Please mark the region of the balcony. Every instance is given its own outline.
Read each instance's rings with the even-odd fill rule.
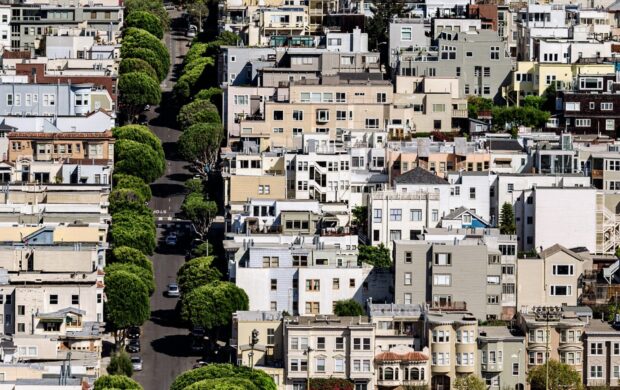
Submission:
[[[462,301],[448,302],[440,302],[434,301],[432,302],[427,302],[430,308],[435,310],[452,311],[467,311],[467,306],[466,302]]]
[[[456,118],[467,118],[468,116],[468,110],[458,109],[453,109],[452,114],[453,117]]]
[[[386,191],[376,191],[371,193],[371,199],[376,200],[381,200],[385,199],[390,200],[439,200],[439,193],[431,193],[419,191],[417,192]]]

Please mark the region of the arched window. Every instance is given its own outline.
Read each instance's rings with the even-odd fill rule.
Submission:
[[[404,370],[404,376],[403,380],[406,380],[404,381],[410,380],[410,369],[407,367],[405,367]]]
[[[397,380],[399,379],[399,370],[400,369],[396,368],[394,370],[394,379]]]
[[[426,368],[422,367],[419,369],[420,373],[420,378],[418,379],[422,380],[425,380],[425,369]]]
[[[411,380],[419,380],[419,370],[416,368],[411,368]]]
[[[383,378],[385,380],[394,380],[394,369],[390,367],[388,367],[384,369],[384,373]]]

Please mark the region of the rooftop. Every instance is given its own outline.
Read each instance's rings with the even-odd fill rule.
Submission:
[[[418,316],[422,316],[424,308],[418,304],[374,304],[370,303],[369,306],[369,312],[371,317],[384,316],[401,316],[405,317]]]
[[[448,181],[420,167],[415,167],[415,168],[406,172],[399,176],[394,180],[396,184],[419,184],[442,185],[447,185],[450,183]]]
[[[274,311],[237,311],[234,315],[237,321],[280,321],[283,317],[282,312]]]
[[[331,315],[318,315],[316,316],[302,316],[286,317],[285,321],[288,327],[294,326],[307,327],[338,327],[361,326],[373,327],[373,325],[369,322],[369,318],[365,316],[346,317],[342,317]]]

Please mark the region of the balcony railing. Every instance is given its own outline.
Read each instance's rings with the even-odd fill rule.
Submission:
[[[462,301],[448,302],[440,302],[435,301],[431,302],[428,302],[428,304],[431,309],[449,311],[467,311],[467,306],[466,302]]]

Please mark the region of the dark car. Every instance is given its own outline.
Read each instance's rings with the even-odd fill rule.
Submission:
[[[140,328],[136,326],[129,327],[126,334],[128,339],[137,339],[140,337],[141,333],[141,332]]]
[[[204,337],[206,333],[204,328],[200,326],[194,326],[192,330],[192,336],[196,338],[200,338]]]
[[[126,347],[126,351],[132,353],[136,353],[140,352],[140,343],[139,339],[133,339],[131,340],[130,340]]]

